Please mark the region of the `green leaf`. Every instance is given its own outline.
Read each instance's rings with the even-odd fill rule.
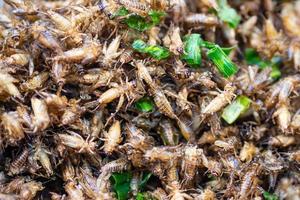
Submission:
[[[235,9],[232,8],[228,5],[227,0],[218,0],[218,6],[219,6],[217,10],[217,14],[220,19],[225,22],[232,28],[236,28],[238,25],[241,19],[241,18],[238,14]]]
[[[146,97],[144,97],[137,101],[135,105],[137,109],[143,112],[149,112],[154,110],[154,106],[153,102],[150,98]]]
[[[151,10],[148,14],[151,19],[152,23],[152,25],[156,25],[160,23],[160,21],[166,14],[165,12],[159,11]]]
[[[158,45],[149,45],[144,42],[145,41],[139,40],[135,40],[132,45],[132,48],[141,53],[145,53],[150,55],[152,57],[158,60],[160,60],[168,58],[170,55],[170,54],[169,50],[165,48]]]
[[[139,186],[139,190],[142,190],[145,186],[148,181],[152,175],[152,174],[148,172],[144,172],[146,173],[143,173],[143,176],[141,181],[140,182],[138,188]]]
[[[223,110],[222,117],[228,124],[231,124],[238,119],[239,116],[244,113],[249,109],[251,102],[251,101],[248,97],[244,96],[238,96],[235,101],[234,101]]]
[[[147,22],[145,18],[135,14],[130,15],[126,20],[125,18],[125,23],[131,28],[142,32],[143,31],[144,31],[150,28],[151,26],[152,28],[152,24]]]
[[[113,18],[121,16],[125,16],[129,14],[129,12],[124,6],[122,7],[112,15],[112,19]]]
[[[263,196],[265,200],[279,200],[279,199],[275,194],[271,194],[265,191],[264,193],[263,191]]]
[[[279,65],[272,65],[272,70],[270,76],[272,79],[276,80],[280,78],[281,76],[281,72],[278,66]]]
[[[208,58],[212,60],[212,61],[215,65],[219,71],[223,76],[227,78],[237,73],[238,69],[236,65],[232,62],[220,47],[220,46],[215,44],[207,53]]]
[[[200,34],[192,34],[184,37],[184,54],[182,55],[182,59],[186,61],[190,66],[195,67],[199,67],[201,64],[201,48],[200,48],[203,41]]]
[[[131,28],[142,32],[160,23],[161,18],[167,14],[164,12],[152,10],[148,13],[148,15],[147,17],[143,17],[139,15],[135,14],[132,14],[128,16],[125,20],[125,23]]]
[[[138,193],[136,197],[136,200],[155,200],[147,193]]]
[[[111,180],[113,184],[113,189],[117,195],[117,199],[120,200],[126,200],[128,199],[128,195],[130,190],[130,182],[132,177],[132,173],[130,172],[124,172],[122,173],[113,173],[111,177]]]
[[[258,67],[262,69],[270,65],[270,62],[262,60],[258,54],[255,50],[256,49],[251,48],[247,48],[245,51],[245,59],[248,65],[255,65],[260,66]]]

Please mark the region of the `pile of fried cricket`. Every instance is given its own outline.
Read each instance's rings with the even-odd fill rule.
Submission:
[[[193,200],[233,199],[277,200],[281,199],[292,200],[300,199],[300,1],[244,0],[42,0],[5,0],[0,13],[0,200],[15,200],[47,199],[56,200],[128,200]]]

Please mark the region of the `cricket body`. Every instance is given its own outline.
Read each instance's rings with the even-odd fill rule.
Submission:
[[[22,139],[25,137],[24,131],[22,125],[19,120],[18,115],[16,112],[10,112],[6,113],[3,113],[1,116],[1,123],[7,133],[8,141],[13,144]]]
[[[137,13],[143,16],[147,15],[151,8],[151,6],[146,2],[139,1],[125,0],[113,0],[117,3],[122,5],[127,9],[130,11],[134,12],[132,13]]]
[[[163,38],[164,45],[169,48],[170,51],[176,55],[180,55],[183,51],[183,43],[181,39],[180,32],[180,28],[178,27],[176,27],[172,24],[169,30],[168,31],[167,35]]]
[[[116,120],[110,128],[108,132],[106,133],[104,133],[104,140],[105,142],[103,148],[105,153],[110,154],[111,154],[116,150],[117,146],[121,143],[122,139],[121,134],[121,128],[120,121]]]
[[[78,48],[74,48],[70,50],[64,52],[60,55],[57,56],[52,59],[55,61],[63,61],[69,63],[75,63],[88,64],[96,60],[98,57],[100,53],[100,44],[96,42],[90,42],[87,44],[83,45],[83,46]]]
[[[231,100],[235,97],[235,93],[234,93],[236,89],[237,88],[230,83],[224,87],[224,91],[223,92],[219,94],[206,106],[202,112],[204,114],[212,114],[219,111],[221,109],[229,103],[231,102]]]
[[[150,88],[155,89],[157,87],[154,82],[148,70],[145,65],[142,62],[138,61],[140,62],[136,62],[136,64],[135,64],[137,68],[137,74],[139,78],[142,81],[143,80],[148,84]]]
[[[202,150],[197,148],[197,146],[196,146],[189,145],[184,148],[184,152],[182,166],[182,170],[184,177],[184,181],[188,182],[187,183],[193,180],[196,174],[197,169],[199,165],[199,160],[200,156],[199,156],[202,152]]]
[[[78,184],[77,186],[74,182],[75,181],[71,181],[69,182],[64,186],[65,190],[68,195],[69,199],[85,200],[84,195],[81,188],[80,188]]]
[[[241,161],[247,161],[247,162],[251,161],[254,156],[259,152],[258,148],[253,145],[255,144],[251,143],[245,142],[243,147],[242,148],[240,152],[240,155],[239,156]]]
[[[259,168],[259,166],[258,164],[254,164],[249,171],[245,174],[241,183],[240,190],[240,195],[239,199],[247,199],[247,198],[250,194],[252,189],[256,190],[255,189],[258,183],[258,179],[257,176]]]
[[[59,43],[59,42],[51,33],[51,32],[47,30],[43,27],[39,25],[33,25],[32,28],[32,34],[35,40],[37,40],[39,44],[40,44],[44,47],[48,49],[50,49],[58,53],[62,53],[62,48]]]
[[[64,134],[58,134],[58,136],[62,144],[75,150],[79,152],[77,153],[89,153],[93,154],[96,152],[94,152],[96,145],[93,141],[85,141],[79,134],[72,132],[72,135]]]
[[[109,103],[113,101],[133,89],[135,85],[135,83],[133,80],[132,82],[124,83],[126,84],[113,88],[112,88],[104,92],[97,101],[98,101],[99,105],[104,105]]]
[[[34,128],[33,132],[42,131],[46,129],[49,126],[50,122],[50,118],[48,112],[47,106],[45,101],[34,97],[30,99],[32,100],[31,101],[32,107],[34,114],[33,120]]]
[[[120,44],[121,40],[121,36],[119,35],[109,44],[108,48],[106,45],[104,45],[103,50],[104,58],[103,56],[103,61],[102,61],[105,65],[109,66],[114,60],[122,54],[122,51],[118,52],[118,51]]]
[[[21,154],[17,156],[17,157],[10,165],[9,169],[9,173],[12,175],[16,175],[23,171],[26,164],[29,154],[29,151],[26,147]]]
[[[52,174],[54,173],[53,170],[52,165],[50,161],[49,154],[51,154],[50,152],[45,149],[46,148],[41,145],[43,145],[42,143],[38,141],[38,144],[36,146],[34,156],[35,160],[38,160],[41,164],[42,166],[45,170],[48,176],[54,175]]]
[[[34,198],[37,194],[40,191],[44,189],[44,187],[43,187],[41,182],[31,181],[30,181],[26,183],[21,186],[20,195],[19,193],[20,199],[24,199],[29,200],[34,199]]]
[[[20,92],[17,87],[16,87],[14,83],[18,82],[17,79],[16,79],[9,74],[7,73],[1,73],[0,71],[0,88],[10,95],[11,96],[21,98],[22,96]]]
[[[48,72],[44,72],[40,73],[28,80],[20,86],[22,90],[27,92],[28,91],[32,91],[42,88],[45,83],[48,79],[49,77],[49,73]]]

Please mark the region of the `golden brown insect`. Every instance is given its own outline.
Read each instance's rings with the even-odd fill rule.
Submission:
[[[239,197],[241,199],[247,199],[251,192],[253,192],[252,189],[255,191],[256,186],[257,188],[258,181],[257,174],[258,176],[259,165],[255,163],[250,169],[243,177],[240,188]]]
[[[32,78],[21,84],[20,88],[24,91],[34,91],[43,87],[45,83],[48,79],[49,77],[49,73],[47,72],[42,72],[38,74],[32,77]]]
[[[52,174],[54,173],[53,169],[49,156],[50,154],[51,156],[51,152],[48,151],[42,143],[38,141],[38,143],[35,148],[34,159],[40,162],[40,163],[46,172],[48,176],[54,175]]]
[[[95,149],[96,145],[92,140],[90,142],[88,137],[87,140],[85,140],[78,134],[74,132],[70,132],[70,131],[68,132],[72,134],[71,135],[65,134],[58,134],[58,136],[62,144],[75,150],[79,152],[77,153],[89,153],[94,154]]]
[[[91,136],[95,138],[98,138],[100,134],[100,133],[104,127],[103,120],[103,112],[101,111],[97,111],[94,115],[92,119],[91,128]]]
[[[180,32],[180,28],[176,26],[176,27],[172,24],[170,28],[167,33],[163,39],[164,46],[168,47],[170,51],[176,55],[180,55],[183,51],[183,43],[181,39]]]
[[[267,97],[265,103],[267,107],[271,107],[272,106],[276,103],[279,104],[285,104],[288,102],[288,98],[295,89],[299,85],[300,81],[300,76],[298,75],[291,75],[293,76],[289,76],[281,80],[277,83],[272,86],[269,93],[270,93]]]
[[[16,112],[9,112],[7,113],[3,113],[1,116],[1,123],[5,130],[7,135],[6,134],[7,139],[10,143],[14,144],[18,141],[24,138],[25,136],[21,123],[19,120],[18,115]]]
[[[152,28],[148,30],[148,38],[149,38],[147,43],[150,45],[156,45],[161,43],[160,38],[158,37],[160,30],[160,28],[154,26],[153,28],[152,26]]]
[[[18,155],[16,159],[11,163],[9,168],[9,172],[11,175],[15,175],[20,173],[25,169],[28,156],[29,156],[29,150],[26,148],[25,148],[20,155]]]
[[[34,128],[33,132],[43,131],[44,130],[49,126],[50,122],[50,118],[48,112],[47,106],[45,101],[34,97],[32,98],[31,99],[31,103],[34,115],[32,118],[33,120],[33,124]]]
[[[137,76],[139,77],[140,81],[144,80],[149,86],[150,88],[155,89],[157,87],[150,74],[148,70],[144,64],[143,62],[136,62],[135,66],[137,67]]]
[[[199,25],[214,26],[218,25],[219,23],[218,18],[212,15],[209,15],[201,13],[194,13],[196,14],[191,14],[185,17],[184,19],[186,23]]]
[[[111,43],[108,46],[105,44],[102,51],[103,51],[104,56],[102,60],[101,58],[101,62],[105,65],[110,66],[114,60],[116,60],[122,53],[122,51],[118,51],[120,44],[121,40],[121,36],[119,35],[114,39],[113,39]]]
[[[62,116],[61,117],[61,121],[62,125],[72,124],[73,123],[80,118],[81,114],[86,110],[84,108],[79,106],[77,100],[76,100],[73,99],[68,102],[69,107],[66,108]]]
[[[101,167],[102,174],[103,173],[108,173],[119,172],[130,169],[130,164],[126,158],[119,158],[119,159],[112,161],[108,163]]]
[[[64,52],[60,55],[54,57],[53,60],[56,61],[63,61],[69,63],[79,63],[84,64],[82,65],[88,64],[96,60],[97,60],[98,57],[100,53],[100,49],[101,45],[99,43],[95,42],[90,42],[83,45],[83,46],[78,48],[74,48],[70,50]]]
[[[147,15],[151,8],[151,5],[148,3],[144,1],[140,1],[124,0],[113,0],[117,3],[124,6],[125,8],[134,13],[138,13],[138,14],[143,16]]]
[[[251,32],[255,26],[255,25],[257,21],[257,16],[251,16],[251,17],[244,22],[244,23],[239,26],[238,30],[239,34],[240,32],[244,38],[245,41],[246,38],[245,37],[249,36]]]
[[[206,131],[206,133],[205,131],[199,139],[198,142],[199,145],[209,144],[213,144],[216,140],[217,139],[215,135],[211,132],[210,131]]]
[[[251,143],[245,142],[243,147],[242,148],[240,152],[240,155],[239,156],[241,161],[246,161],[248,162],[252,160],[253,159],[253,155],[254,157],[258,152],[259,151],[257,147],[255,147],[253,143]]]
[[[282,132],[286,132],[291,122],[292,118],[291,114],[289,110],[289,107],[285,104],[281,104],[274,113],[272,117],[277,119],[277,123],[279,127]]]
[[[44,189],[44,188],[41,182],[31,181],[30,181],[26,183],[21,186],[20,194],[19,195],[21,199],[31,200],[35,198],[38,192]]]
[[[1,90],[7,93],[11,96],[21,98],[22,96],[19,90],[15,85],[16,81],[17,82],[19,81],[10,75],[11,74],[6,73],[2,73],[0,72],[0,85]]]
[[[69,199],[74,199],[83,200],[85,199],[82,190],[79,185],[75,184],[75,182],[73,181],[69,181],[64,187]]]
[[[104,152],[108,154],[112,154],[116,149],[119,144],[120,144],[122,140],[121,133],[121,128],[120,121],[116,120],[115,121],[109,129],[108,132],[104,132],[104,144],[103,148]]]
[[[178,119],[178,118],[174,112],[172,107],[170,103],[165,95],[161,89],[160,89],[157,88],[152,91],[153,97],[154,102],[160,112],[168,117],[172,119]]]
[[[298,130],[299,132],[300,128],[300,110],[298,110],[294,115],[290,124],[290,127],[294,132]]]
[[[203,150],[202,149],[198,149],[197,146],[196,146],[189,145],[185,146],[183,151],[184,151],[183,155],[182,166],[182,171],[184,178],[182,179],[188,183],[192,180],[193,180],[196,175],[197,171],[198,166],[199,168],[200,160],[201,156],[200,156],[203,152]]]
[[[166,120],[162,120],[159,124],[159,128],[158,130],[165,145],[167,145],[174,146],[178,144],[178,136],[179,138],[178,132],[175,128],[173,124],[172,124],[170,120],[164,119]]]
[[[113,16],[113,14],[121,7],[113,0],[100,0],[98,4],[98,5],[100,9],[100,11],[104,12],[109,18]]]
[[[295,136],[278,135],[277,136],[271,137],[269,139],[268,144],[272,146],[279,147],[287,147],[296,143],[296,139]]]
[[[132,61],[133,59],[133,51],[131,50],[125,50],[125,51],[121,53],[119,60],[122,64],[128,63]]]
[[[226,138],[225,140],[217,140],[214,142],[214,146],[215,145],[225,150],[226,151],[231,150],[235,151],[236,147],[239,143],[238,139],[237,138],[233,136],[233,137]]]
[[[202,113],[205,114],[212,114],[219,111],[221,109],[229,103],[230,103],[233,98],[235,97],[235,93],[234,93],[236,89],[237,88],[230,83],[224,87],[224,91],[219,94],[203,109]]]
[[[161,188],[157,188],[152,192],[150,194],[151,196],[159,200],[165,200],[169,199],[167,193]]]
[[[34,5],[31,1],[17,0],[5,0],[4,2],[13,7],[14,8],[13,12],[14,14],[19,16],[28,15],[33,15],[37,14],[37,7],[36,9]]]
[[[38,43],[44,47],[54,51],[54,52],[58,53],[62,53],[62,48],[58,40],[50,31],[46,30],[46,28],[40,25],[39,25],[36,24],[32,26],[32,32],[31,32],[35,40],[39,42]]]
[[[195,200],[214,200],[216,199],[216,195],[214,191],[208,188],[206,188],[201,194],[195,197]]]
[[[170,194],[169,195],[171,196],[171,200],[182,200],[187,199],[189,200],[194,199],[191,196],[184,192],[181,188],[181,184],[179,182],[179,178],[176,163],[172,163],[168,170],[167,175],[167,184],[166,188],[168,189]]]
[[[221,176],[223,171],[222,172],[223,165],[222,167],[222,163],[217,161],[212,158],[208,157],[203,153],[199,154],[201,155],[201,162],[203,166],[207,168],[207,169],[212,175],[217,176]]]
[[[146,151],[144,155],[145,158],[151,162],[159,161],[164,162],[168,162],[172,160],[176,160],[180,155],[177,151],[176,153],[176,147],[167,147],[163,146],[161,147],[153,147],[153,148]]]

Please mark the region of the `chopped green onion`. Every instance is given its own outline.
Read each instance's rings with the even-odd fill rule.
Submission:
[[[227,0],[219,0],[217,1],[218,3],[217,14],[220,19],[225,22],[232,28],[236,28],[238,25],[241,19],[241,17],[237,14],[236,10],[232,8],[228,5]]]
[[[151,19],[152,23],[152,25],[156,25],[160,23],[160,21],[162,18],[163,17],[167,14],[166,13],[161,11],[151,10],[148,14]]]
[[[276,65],[272,65],[272,70],[270,76],[272,79],[276,80],[280,78],[281,76],[281,72],[278,66]]]
[[[262,69],[270,65],[270,62],[262,60],[256,51],[252,48],[247,48],[245,51],[245,59],[248,65],[255,65],[260,66],[258,67]]]
[[[111,177],[111,180],[113,184],[113,189],[117,195],[117,199],[120,200],[125,200],[129,198],[130,186],[130,182],[132,178],[132,173],[130,172],[124,172],[120,173],[113,173]]]
[[[148,172],[144,172],[146,173],[143,173],[143,176],[141,181],[139,182],[138,186],[139,190],[142,190],[145,186],[148,181],[152,175],[152,174]]]
[[[170,54],[169,50],[165,48],[158,45],[149,45],[144,42],[145,41],[139,40],[135,40],[132,45],[132,48],[141,53],[146,53],[150,55],[152,57],[158,60],[160,60],[168,58],[170,55]]]
[[[154,105],[152,101],[147,97],[145,97],[141,99],[136,102],[136,104],[135,104],[137,109],[143,112],[149,112],[154,110]]]
[[[132,15],[130,15],[126,20],[125,18],[125,23],[131,28],[142,32],[143,31],[144,31],[150,28],[153,25],[150,23],[146,22],[146,19],[145,18],[135,14]]]
[[[112,18],[121,16],[125,16],[129,14],[129,12],[124,6],[122,7],[112,15]]]
[[[256,65],[260,68],[263,69],[267,67],[271,67],[272,69],[270,76],[272,79],[276,80],[280,78],[281,76],[281,72],[279,66],[281,62],[281,58],[279,57],[274,57],[269,61],[262,60],[258,54],[255,50],[251,48],[247,48],[245,52],[245,59],[248,65]]]
[[[158,24],[159,24],[160,21],[162,17],[166,15],[164,12],[152,10],[148,13],[148,15],[147,17],[143,17],[139,15],[135,14],[132,14],[128,16],[125,20],[125,23],[131,28],[142,32]]]
[[[215,45],[207,52],[208,59],[209,57],[222,75],[227,78],[237,73],[238,69],[236,65],[232,62],[220,47],[221,46]]]
[[[251,101],[248,97],[244,96],[238,96],[235,101],[234,101],[223,110],[222,117],[228,124],[231,124],[238,119],[239,116],[244,113],[249,109],[251,102]]]
[[[186,36],[184,39],[184,54],[182,55],[182,59],[186,61],[189,65],[193,67],[197,67],[201,65],[201,47],[200,49],[201,44],[203,41],[200,34],[193,34]]]
[[[263,191],[263,196],[265,200],[279,200],[279,199],[275,194],[271,194],[265,191],[264,193]]]

